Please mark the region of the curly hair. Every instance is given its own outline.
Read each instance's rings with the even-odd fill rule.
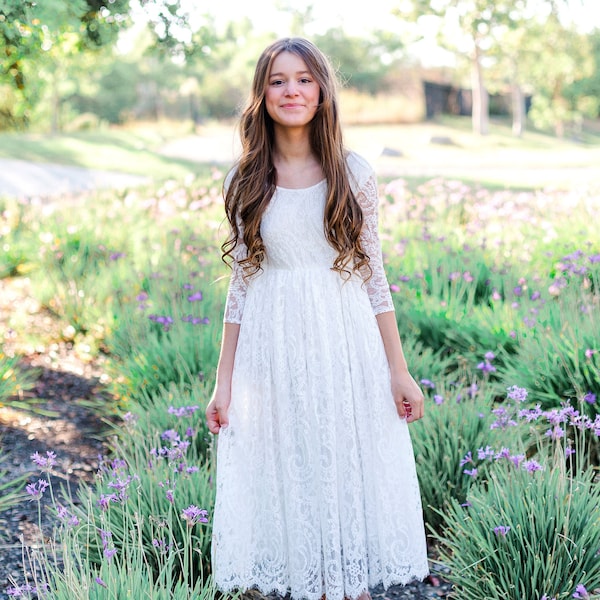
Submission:
[[[284,38],[273,43],[264,50],[256,65],[250,96],[240,120],[241,155],[231,174],[230,182],[224,191],[226,215],[231,229],[231,234],[222,246],[223,260],[231,256],[241,237],[247,248],[247,256],[239,261],[244,270],[244,275],[249,276],[259,271],[266,252],[260,233],[261,219],[276,189],[277,174],[273,159],[274,145],[274,126],[265,106],[265,95],[273,61],[281,52],[289,52],[301,57],[320,88],[318,108],[310,124],[310,141],[311,149],[319,161],[327,183],[327,196],[324,213],[324,230],[327,241],[338,254],[331,268],[349,277],[351,270],[370,273],[369,258],[363,249],[360,238],[363,221],[362,210],[350,186],[338,109],[336,76],[327,58],[314,44],[304,38]]]

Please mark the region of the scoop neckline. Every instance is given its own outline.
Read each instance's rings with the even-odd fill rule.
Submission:
[[[278,190],[296,192],[298,192],[310,190],[317,187],[321,185],[327,181],[326,179],[323,179],[318,182],[312,185],[307,187],[297,188],[289,188],[277,185],[276,188]]]

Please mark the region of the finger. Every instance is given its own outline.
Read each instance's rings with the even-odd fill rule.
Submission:
[[[397,412],[400,418],[405,418],[407,413],[406,408],[403,402],[396,402]]]
[[[219,408],[218,411],[218,418],[221,428],[226,427],[229,425],[228,412],[228,410],[224,408]]]
[[[209,406],[206,411],[206,420],[209,431],[214,434],[218,434],[220,430],[220,424],[218,412],[214,406]]]

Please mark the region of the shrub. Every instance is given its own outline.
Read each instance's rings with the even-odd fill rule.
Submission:
[[[527,599],[565,600],[572,597],[587,598],[583,590],[600,592],[600,490],[595,479],[595,472],[581,454],[584,449],[583,434],[587,429],[600,436],[600,420],[592,421],[570,406],[543,412],[540,407],[524,408],[525,389],[512,387],[506,404],[494,410],[496,420],[492,425],[499,431],[510,435],[501,441],[502,448],[485,448],[475,456],[471,452],[466,459],[482,474],[469,489],[465,503],[453,499],[440,515],[443,529],[434,535],[440,543],[440,558],[450,569],[449,580],[453,583],[456,596],[473,600]],[[527,434],[516,445],[513,430],[525,429]],[[535,447],[530,445],[530,439],[536,440]]]
[[[453,500],[460,504],[465,501],[474,478],[465,475],[465,470],[469,470],[469,465],[462,460],[469,451],[491,446],[496,438],[495,433],[490,427],[492,420],[491,410],[493,399],[485,386],[479,391],[476,384],[463,382],[452,382],[448,376],[445,381],[437,382],[434,390],[428,385],[421,384],[435,400],[428,402],[425,418],[411,425],[411,437],[415,454],[425,520],[432,531],[439,531],[443,521],[443,513]]]

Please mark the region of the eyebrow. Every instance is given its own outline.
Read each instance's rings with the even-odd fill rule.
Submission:
[[[308,71],[298,71],[300,72],[296,72],[296,76],[300,75],[304,75],[304,74],[312,76],[310,72]],[[286,75],[283,73],[278,73],[272,73],[268,76],[271,77],[276,77],[274,76],[280,77]]]

